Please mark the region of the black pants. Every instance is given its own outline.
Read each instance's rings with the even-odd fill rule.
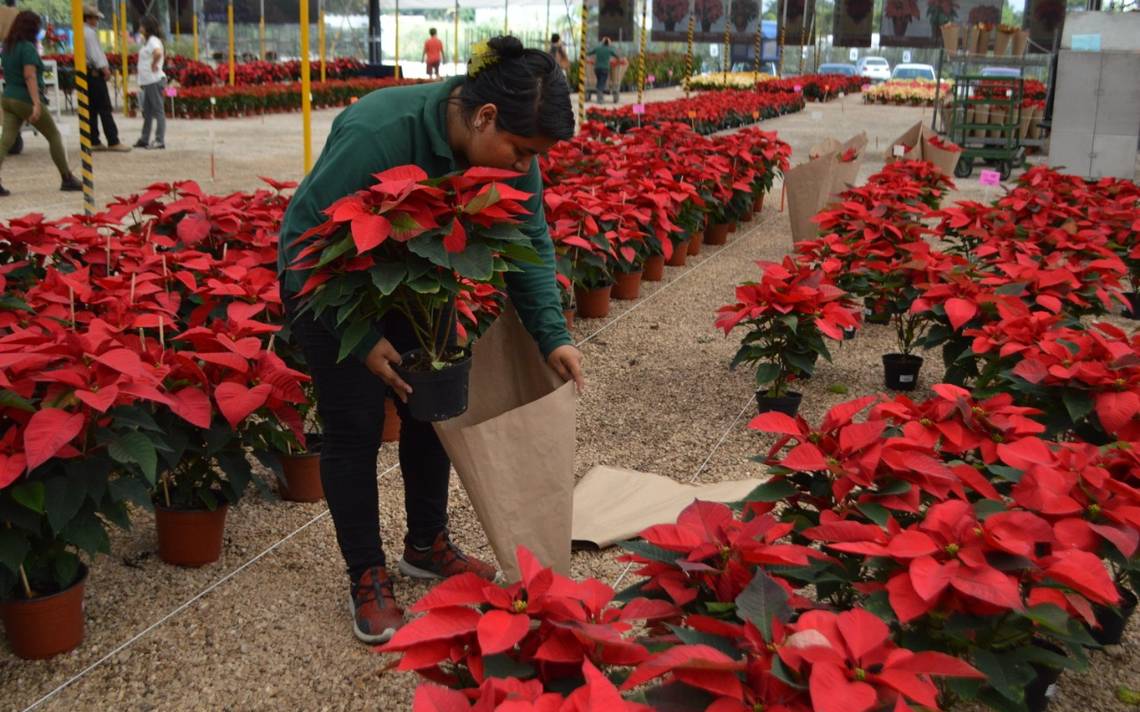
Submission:
[[[309,314],[294,317],[298,306],[289,294],[283,296],[294,342],[302,348],[317,394],[317,409],[323,429],[320,457],[321,481],[349,576],[355,581],[369,567],[386,564],[381,544],[377,487],[377,458],[381,442],[387,385],[352,354],[338,363],[339,339]],[[450,461],[431,424],[413,420],[401,400],[394,401],[402,420],[399,444],[399,462],[403,480],[409,541],[421,545],[429,545],[446,526]],[[384,319],[382,332],[400,354],[419,346],[410,324],[397,314]]]
[[[596,88],[598,99],[598,103],[602,103],[607,89],[609,74],[609,69],[595,68]],[[587,100],[590,98],[587,95]]]
[[[91,116],[90,128],[92,144],[100,143],[99,121],[101,120],[106,138],[106,144],[110,146],[117,145],[119,141],[118,129],[114,119],[112,105],[107,83],[100,70],[96,70],[89,73],[88,85],[89,89],[89,104]]]

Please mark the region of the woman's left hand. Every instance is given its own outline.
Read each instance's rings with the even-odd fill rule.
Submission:
[[[558,374],[565,381],[574,380],[578,392],[584,391],[586,384],[582,369],[582,354],[575,346],[567,344],[557,348],[548,355],[547,362]]]

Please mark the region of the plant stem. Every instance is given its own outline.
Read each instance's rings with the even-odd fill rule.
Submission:
[[[168,481],[168,477],[164,475],[162,479],[162,484],[163,486],[165,503],[168,508],[172,507],[171,501]]]
[[[30,599],[34,597],[34,593],[31,587],[25,569],[21,563],[18,567],[18,571],[24,592],[27,598]]]

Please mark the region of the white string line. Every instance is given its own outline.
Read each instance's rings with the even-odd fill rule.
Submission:
[[[692,484],[697,478],[702,473],[716,453],[735,429],[737,424],[754,402],[756,397],[754,393],[748,399],[740,411],[723,433],[720,438],[710,451],[707,456],[688,481],[687,484]],[[621,573],[610,587],[616,590],[620,585],[633,566],[635,562],[629,561]]]
[[[120,645],[27,707],[24,712],[32,710],[85,676],[199,600],[279,547],[313,524],[330,514],[327,508],[289,534],[288,534],[178,606]],[[629,309],[613,318],[577,343],[582,346],[600,333],[627,316],[643,304],[666,290],[731,248],[746,241],[744,240],[761,226],[758,223],[731,244],[695,264],[691,268],[640,300]],[[398,463],[379,474],[379,479],[398,467]]]

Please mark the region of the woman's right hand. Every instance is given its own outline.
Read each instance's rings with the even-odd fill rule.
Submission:
[[[34,124],[40,119],[42,112],[42,105],[38,102],[33,105],[33,109],[28,119],[28,124]]]
[[[386,338],[381,338],[371,350],[365,360],[366,367],[384,381],[401,400],[406,403],[408,396],[412,391],[411,387],[401,379],[392,366],[401,362],[400,354]]]

